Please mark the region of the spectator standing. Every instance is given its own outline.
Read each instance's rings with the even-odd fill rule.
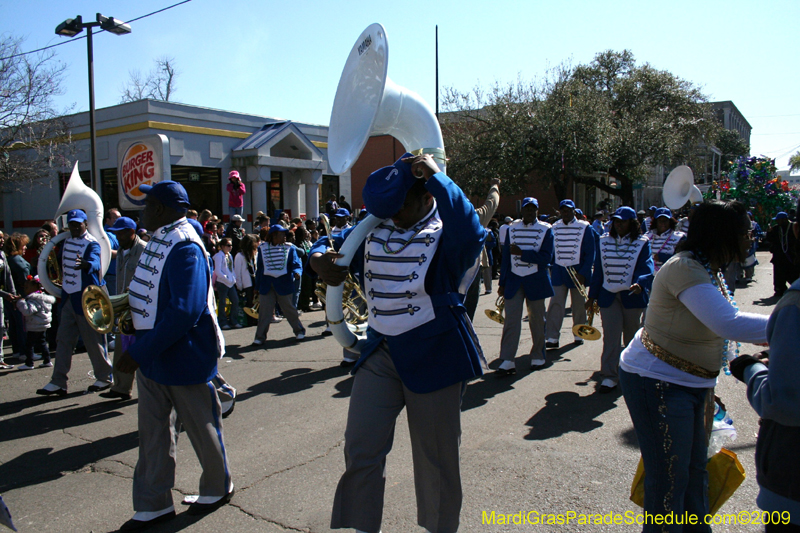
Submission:
[[[224,236],[231,240],[232,248],[231,254],[235,257],[239,250],[241,240],[245,235],[245,231],[242,225],[244,221],[243,217],[237,214],[231,215],[231,221],[226,229]]]
[[[325,214],[327,214],[330,219],[334,214],[339,207],[338,203],[337,203],[335,195],[331,195],[328,201],[325,205]]]
[[[22,288],[30,272],[30,265],[24,258],[25,253],[29,239],[27,235],[20,233],[13,233],[6,242],[6,250],[14,283],[14,287]],[[10,338],[14,354],[22,355],[26,353],[26,341],[23,316],[15,306],[9,316],[10,334]]]
[[[219,250],[219,238],[217,232],[217,224],[210,220],[205,223],[204,230],[205,232],[202,238],[202,242],[203,242],[209,255],[213,257]]]
[[[244,306],[252,308],[254,304],[255,264],[255,260],[257,252],[258,236],[250,234],[244,236],[240,244],[240,249],[234,259],[234,271],[237,289],[240,293],[244,292]],[[251,325],[252,318],[248,316],[248,323]]]
[[[244,196],[246,192],[246,188],[243,181],[241,180],[239,172],[233,169],[229,174],[229,182],[227,186],[227,190],[229,194],[229,213],[231,216],[236,215],[242,216],[243,212]]]
[[[35,233],[31,243],[27,248],[26,252],[23,256],[26,261],[30,264],[31,275],[38,275],[38,260],[42,250],[50,239],[48,231],[41,229]]]
[[[345,196],[341,195],[338,202],[338,207],[346,209],[348,212],[352,213],[353,211],[350,204],[345,200]]]
[[[24,285],[24,297],[16,300],[16,307],[24,317],[26,333],[26,341],[25,364],[18,366],[19,370],[29,370],[34,368],[34,352],[37,348],[42,353],[42,363],[39,368],[52,367],[49,348],[46,340],[45,331],[50,328],[52,317],[52,306],[56,302],[56,298],[44,292],[37,277],[29,276]]]
[[[10,295],[4,297],[4,301],[0,302],[0,370],[5,370],[14,369],[13,365],[5,363],[3,352],[3,338],[6,333],[4,314],[7,301],[8,303],[8,311],[12,311],[11,307],[11,303],[16,292],[9,262],[3,249],[5,242],[5,235],[0,231],[0,290]]]
[[[236,288],[236,277],[234,271],[234,265],[233,258],[231,254],[232,245],[230,239],[224,237],[219,243],[219,252],[213,256],[214,263],[215,289],[218,298],[219,320],[220,328],[224,330],[230,329],[232,323],[234,328],[241,328],[242,326],[238,323],[239,305],[238,294]],[[226,299],[230,300],[231,304],[230,311],[230,319],[226,313]]]

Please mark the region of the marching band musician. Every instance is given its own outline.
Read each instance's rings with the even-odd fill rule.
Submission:
[[[434,533],[457,532],[462,499],[459,452],[461,430],[460,407],[466,381],[482,374],[483,357],[466,313],[458,289],[468,269],[474,265],[487,235],[470,201],[453,181],[440,170],[429,154],[415,157],[407,154],[391,166],[372,172],[362,193],[368,211],[380,218],[388,218],[372,231],[357,253],[355,268],[362,267],[369,308],[367,339],[356,364],[345,438],[346,471],[339,481],[333,507],[331,527],[378,533],[382,518],[386,456],[391,448],[397,415],[406,407],[412,448],[419,525]],[[346,278],[346,269],[332,263],[341,255],[326,250],[328,240],[322,239],[312,249],[312,265],[326,284],[338,285]],[[333,239],[337,250],[351,233],[351,229]]]
[[[83,313],[81,299],[83,289],[92,284],[102,287],[106,284],[101,275],[101,255],[100,246],[96,238],[87,231],[87,216],[83,211],[77,209],[67,212],[67,221],[71,236],[64,241],[62,252],[62,296],[57,337],[56,359],[50,383],[35,392],[40,395],[52,395],[65,396],[67,392],[67,383],[74,349],[80,336],[83,340],[93,368],[95,383],[88,387],[88,392],[96,392],[108,389],[112,383],[112,367],[108,359],[103,337],[90,326]]]
[[[122,294],[128,290],[142,253],[145,248],[146,244],[136,233],[137,226],[135,221],[128,217],[119,217],[107,231],[115,234],[119,243],[119,248],[116,260],[116,294]],[[134,378],[134,374],[121,372],[115,367],[113,371],[114,383],[110,390],[100,394],[101,397],[109,399],[127,400],[131,399]],[[116,366],[121,357],[125,347],[131,339],[129,335],[120,334],[115,335],[115,342],[113,352],[113,361]]]
[[[654,263],[654,272],[657,272],[666,261],[675,254],[678,244],[686,238],[686,234],[675,230],[677,222],[672,216],[671,211],[667,208],[658,208],[656,212],[652,229],[645,234],[650,242],[651,250]]]
[[[553,261],[553,234],[550,224],[537,219],[538,203],[537,198],[527,197],[522,200],[521,219],[514,221],[508,228],[506,241],[503,248],[498,294],[505,299],[505,317],[501,342],[500,358],[502,362],[498,368],[498,373],[505,375],[516,374],[516,369],[514,361],[519,344],[523,304],[527,305],[530,330],[533,342],[531,350],[531,370],[536,370],[545,364],[545,335],[544,328],[545,312],[544,299],[553,296],[553,291],[547,266]]]
[[[171,490],[175,480],[175,451],[180,424],[186,431],[202,467],[199,497],[186,511],[192,515],[202,515],[214,511],[231,500],[233,488],[224,442],[220,400],[212,380],[217,374],[217,361],[224,353],[224,339],[216,319],[215,302],[208,259],[203,243],[185,216],[189,203],[188,195],[182,185],[173,181],[162,181],[152,186],[140,185],[139,189],[147,195],[141,223],[153,236],[143,251],[129,288],[129,300],[137,340],[124,351],[118,365],[119,371],[131,373],[137,370],[138,402],[139,455],[133,478],[133,497],[134,517],[120,527],[120,531],[138,531],[175,517]]]
[[[259,244],[256,261],[256,286],[259,299],[259,318],[254,340],[252,344],[258,346],[263,345],[266,339],[277,302],[291,326],[298,341],[305,339],[305,329],[300,320],[292,298],[295,290],[294,281],[299,280],[302,273],[302,263],[294,246],[286,242],[286,233],[288,229],[276,224],[270,227],[266,241]]]
[[[561,327],[564,319],[567,294],[569,293],[571,299],[572,317],[573,325],[586,324],[585,302],[580,290],[575,286],[567,269],[572,268],[579,283],[584,286],[590,280],[595,257],[595,237],[589,223],[583,220],[577,220],[575,206],[573,200],[565,199],[560,202],[559,207],[561,218],[552,227],[554,238],[555,257],[551,269],[552,284],[554,293],[547,310],[545,343],[546,349],[557,349],[559,345]],[[574,343],[583,345],[583,339],[574,335]]]
[[[341,232],[350,227],[349,221],[350,217],[350,213],[348,209],[339,207],[335,212],[332,217],[332,224],[331,231],[332,237],[341,234]]]
[[[593,275],[585,308],[591,313],[596,299],[599,306],[603,328],[603,348],[600,375],[603,379],[598,392],[605,393],[612,392],[618,383],[618,369],[621,350],[620,337],[626,347],[630,343],[640,326],[642,312],[647,305],[649,293],[653,278],[653,263],[648,239],[642,235],[635,211],[631,207],[624,206],[617,209],[612,217],[612,225],[609,232],[601,237],[596,255]]]

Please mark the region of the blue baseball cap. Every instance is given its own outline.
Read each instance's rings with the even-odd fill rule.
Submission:
[[[573,201],[569,199],[564,199],[566,200],[562,200],[559,204],[559,209],[565,207],[575,209],[575,205]]]
[[[538,216],[538,219],[544,222],[546,222],[549,220],[549,216],[545,214]]]
[[[531,204],[538,209],[539,207],[538,200],[535,198],[531,197],[527,197],[522,200],[521,208],[523,208]]]
[[[156,197],[164,205],[178,211],[186,211],[190,205],[188,195],[185,189],[180,183],[169,180],[159,182],[152,186],[143,184],[139,186],[139,190],[148,196]]]
[[[776,220],[788,219],[789,217],[787,213],[785,212],[780,212],[772,219],[778,221]]]
[[[669,208],[657,208],[656,211],[654,218],[657,219],[662,217],[671,218],[672,218],[672,214]]]
[[[137,226],[135,221],[128,217],[119,217],[115,222],[107,231],[111,231],[113,232],[126,229],[131,229],[136,230]]]
[[[653,205],[649,207],[649,211],[658,211],[659,207],[658,209],[657,206]]]
[[[285,232],[289,231],[289,229],[284,227],[279,224],[275,224],[271,226],[270,226],[268,234],[270,235],[277,232]]]
[[[74,209],[67,212],[67,223],[74,221],[79,222],[87,222],[87,215],[83,211],[78,209]]]
[[[345,208],[340,208],[334,213],[333,217],[348,217],[350,216],[350,212]]]
[[[377,170],[369,176],[362,192],[363,201],[368,212],[382,219],[390,218],[402,208],[408,192],[418,179],[412,174],[411,165],[402,161],[403,158],[413,157],[411,153],[406,153],[392,165]]]
[[[578,208],[575,208],[575,212],[577,215],[584,216],[584,214],[582,210]]]
[[[636,212],[633,208],[626,206],[622,206],[617,209],[614,213],[611,218],[622,220],[632,220],[637,218]]]

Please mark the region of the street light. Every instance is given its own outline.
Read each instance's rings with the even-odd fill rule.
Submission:
[[[106,17],[97,12],[96,21],[84,23],[81,16],[71,19],[67,19],[56,27],[55,34],[72,38],[87,28],[87,42],[88,64],[90,111],[90,122],[91,170],[91,188],[96,189],[97,177],[96,142],[95,121],[94,81],[93,68],[93,28],[98,27],[116,35],[122,35],[132,33],[129,25],[112,17]]]

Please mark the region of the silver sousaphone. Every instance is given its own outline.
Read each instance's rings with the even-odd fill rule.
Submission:
[[[346,172],[355,164],[371,135],[390,135],[399,141],[407,151],[416,154],[430,153],[444,172],[446,167],[443,137],[437,118],[430,107],[418,94],[394,83],[387,75],[388,61],[388,43],[384,27],[376,23],[366,28],[357,39],[346,61],[338,86],[331,115],[328,142],[329,163],[333,172],[340,175]],[[342,306],[344,284],[327,287],[326,304],[327,319],[336,340],[349,351],[359,353],[367,336],[346,323]],[[370,215],[357,225],[339,251],[344,256],[336,261],[337,265],[345,266],[349,265],[357,248],[366,237],[382,220]]]

